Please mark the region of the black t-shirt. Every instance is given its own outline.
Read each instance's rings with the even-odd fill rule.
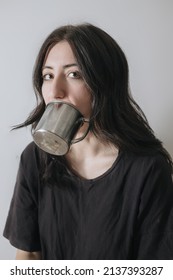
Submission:
[[[102,175],[97,178],[89,180],[80,178],[73,174],[70,182],[64,180],[64,185],[49,186],[40,182],[40,150],[33,142],[27,146],[22,154],[14,192],[4,232],[4,236],[9,239],[12,245],[19,249],[27,251],[41,251],[43,259],[96,259],[173,259],[173,185],[171,177],[170,167],[163,156],[159,154],[152,156],[139,156],[125,152],[121,152],[111,168]]]

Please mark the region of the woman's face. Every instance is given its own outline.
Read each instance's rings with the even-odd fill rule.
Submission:
[[[65,41],[61,41],[54,46],[50,51],[43,66],[42,73],[43,80],[42,89],[42,93],[44,100],[46,104],[54,100],[64,101],[72,104],[77,107],[80,112],[82,113],[85,118],[89,118],[91,114],[91,107],[92,99],[91,94],[81,74],[80,70],[69,43]]]

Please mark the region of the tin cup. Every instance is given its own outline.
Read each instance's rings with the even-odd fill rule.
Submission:
[[[84,139],[89,131],[89,120],[84,118],[83,116],[77,108],[71,104],[66,102],[57,101],[53,101],[48,103],[44,112],[41,118],[32,134],[34,141],[39,148],[50,154],[59,156],[64,155],[68,152],[71,145],[80,141]],[[88,126],[85,132],[81,137],[74,139],[76,134],[79,129],[84,123],[88,123]]]

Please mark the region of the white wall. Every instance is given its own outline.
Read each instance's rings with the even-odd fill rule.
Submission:
[[[0,84],[1,88],[0,93],[1,98],[0,115],[1,130],[0,159],[1,185],[0,208],[0,259],[13,259],[15,254],[15,250],[2,235],[3,230],[13,190],[20,154],[26,145],[32,140],[29,128],[11,132],[10,131],[11,126],[22,122],[33,108],[35,101],[31,82],[32,70],[35,58],[41,44],[47,35],[55,28],[63,24],[72,23],[90,22],[99,26],[104,29],[113,36],[124,50],[129,61],[130,73],[131,87],[133,95],[146,114],[150,123],[157,135],[163,142],[173,157],[173,131],[172,127],[173,113],[173,57],[172,53],[173,47],[173,34],[172,30],[173,22],[173,0],[89,0],[85,1],[79,0],[12,0],[0,0]]]

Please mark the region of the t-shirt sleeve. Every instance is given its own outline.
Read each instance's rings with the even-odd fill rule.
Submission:
[[[31,156],[31,145],[21,156],[20,163],[13,195],[5,227],[3,234],[10,242],[13,246],[19,249],[26,251],[39,251],[40,249],[39,231],[38,220],[38,190],[37,181],[34,168],[36,168],[35,164],[30,160]]]
[[[143,190],[141,194],[136,230],[137,234],[136,233],[134,241],[135,253],[136,259],[155,259],[153,260],[162,259],[173,259],[173,184],[171,176],[171,172],[167,162],[164,158],[160,156],[153,163],[148,174],[144,183]]]

